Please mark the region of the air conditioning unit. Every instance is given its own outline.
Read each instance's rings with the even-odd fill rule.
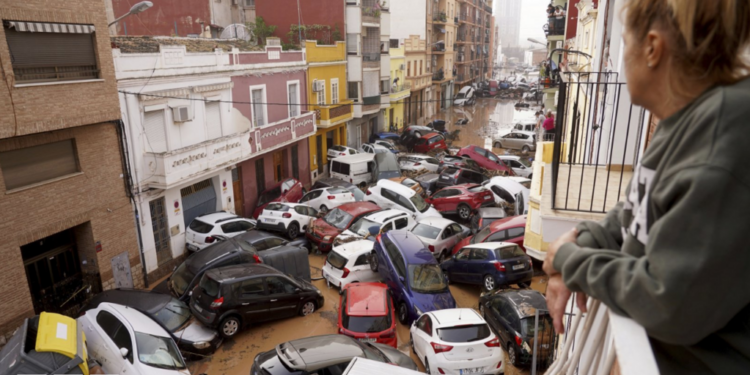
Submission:
[[[173,114],[173,121],[176,122],[185,122],[193,120],[190,111],[191,113],[189,106],[178,106],[172,108]]]
[[[315,80],[313,83],[313,92],[320,92],[324,91],[325,81],[319,80]]]

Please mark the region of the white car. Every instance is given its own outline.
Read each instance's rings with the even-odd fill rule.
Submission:
[[[408,155],[402,156],[398,159],[401,171],[418,171],[427,170],[431,172],[437,172],[440,166],[440,161],[433,157],[426,155],[421,155],[412,154]]]
[[[478,374],[499,374],[504,373],[505,355],[500,342],[487,323],[475,310],[467,308],[457,308],[433,311],[424,314],[411,325],[410,330],[413,351],[422,362],[428,373],[435,374],[455,375]]]
[[[310,222],[318,218],[318,211],[314,208],[308,206],[304,204],[273,202],[266,206],[257,220],[257,228],[264,230],[285,233],[289,239],[294,240],[301,234],[305,233]]]
[[[381,180],[374,186],[369,188],[366,193],[366,200],[376,204],[383,208],[389,208],[401,210],[412,216],[414,220],[418,221],[424,218],[431,217],[437,217],[441,218],[442,216],[434,207],[426,202],[420,195],[410,188],[393,181],[387,180]]]
[[[329,148],[327,153],[328,159],[333,159],[340,156],[345,156],[354,155],[360,152],[355,149],[350,147],[338,145],[334,145]]]
[[[330,187],[328,188],[324,188],[312,190],[306,194],[300,199],[299,203],[307,205],[314,208],[319,208],[321,212],[326,213],[330,210],[339,206],[345,203],[355,202],[356,200],[352,192],[346,189],[337,187]]]
[[[399,151],[393,146],[395,145],[391,142],[386,140],[376,140],[374,143],[375,145],[382,146],[386,148],[392,152],[396,153]]]
[[[512,179],[510,180],[517,182],[528,189],[532,188],[531,187],[532,180],[529,178],[521,177],[517,176],[513,176],[508,178]]]
[[[415,227],[411,230],[428,248],[438,260],[440,262],[446,260],[450,255],[455,245],[468,235],[469,229],[461,226],[453,221],[443,218],[433,218],[431,217],[420,220]]]
[[[204,249],[217,241],[216,235],[227,237],[233,237],[245,232],[255,227],[255,221],[225,212],[218,212],[197,217],[191,222],[186,230],[186,247],[189,252],[195,252]]]
[[[527,214],[530,190],[510,177],[497,176],[483,183],[484,186],[492,192],[495,199],[495,203],[498,204],[505,202],[516,205],[517,214],[515,215]]]
[[[372,251],[375,242],[368,240],[357,240],[336,246],[328,253],[326,261],[322,269],[322,273],[327,283],[336,287],[343,289],[347,284],[355,282],[372,282],[380,280],[378,274],[372,271],[369,263],[368,256]]]
[[[531,179],[533,171],[531,164],[525,159],[520,158],[519,156],[509,155],[499,155],[498,157],[507,165],[513,170],[516,175],[526,178]]]
[[[117,304],[107,303],[100,303],[98,307],[87,311],[78,320],[81,324],[86,337],[87,345],[91,357],[101,364],[105,373],[112,374],[140,374],[149,375],[190,374],[177,346],[168,332],[152,319],[135,309]]]
[[[374,240],[374,235],[393,230],[410,230],[416,225],[416,221],[408,214],[402,210],[392,209],[383,210],[367,214],[355,220],[349,228],[336,237],[335,242],[345,242],[352,238],[365,239]]]
[[[470,86],[464,86],[457,94],[454,99],[454,105],[458,107],[468,105],[474,104],[476,101],[474,88]]]
[[[387,147],[377,144],[363,144],[361,148],[361,151],[365,153],[375,154],[380,153],[390,153],[391,151]]]

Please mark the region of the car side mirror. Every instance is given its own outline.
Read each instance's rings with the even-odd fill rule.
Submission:
[[[122,347],[122,348],[119,349],[122,357],[125,358],[127,357],[129,352],[127,348]]]
[[[300,293],[303,291],[299,288],[295,288],[294,292],[296,293]]]

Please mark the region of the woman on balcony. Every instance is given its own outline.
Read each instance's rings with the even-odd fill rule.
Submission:
[[[610,211],[602,222],[584,222],[551,244],[543,268],[550,276],[546,295],[556,330],[563,332],[562,315],[572,291],[577,293],[578,306],[584,311],[586,295],[598,299],[613,312],[631,318],[646,329],[661,374],[711,373],[736,374],[750,372],[750,289],[745,278],[750,272],[748,222],[750,203],[750,136],[747,120],[750,116],[750,82],[747,62],[742,59],[750,40],[750,0],[629,0],[626,7],[624,64],[628,90],[634,104],[642,106],[662,120],[638,166],[623,201]]]

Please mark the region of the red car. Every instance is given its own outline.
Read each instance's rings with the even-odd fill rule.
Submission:
[[[425,135],[418,139],[415,144],[413,150],[417,153],[427,153],[432,150],[436,149],[440,149],[447,150],[447,145],[444,136],[438,133],[433,132]]]
[[[293,178],[289,178],[278,184],[263,191],[260,196],[253,212],[253,218],[257,219],[268,204],[272,202],[282,202],[297,203],[303,196],[306,192],[301,182]]]
[[[446,187],[438,191],[429,198],[425,200],[434,206],[440,212],[446,214],[457,213],[461,219],[466,220],[470,218],[471,214],[483,206],[495,205],[494,197],[491,191],[486,190],[484,186],[477,184],[463,184],[459,185]]]
[[[346,285],[343,290],[339,305],[338,326],[339,333],[364,341],[371,341],[397,348],[396,325],[396,318],[392,300],[388,292],[386,284],[380,283],[352,283]]]
[[[489,170],[498,170],[507,172],[509,176],[516,176],[512,169],[508,166],[496,155],[493,152],[477,146],[470,145],[460,149],[456,156],[465,157],[469,157],[482,167]]]
[[[354,221],[367,214],[381,210],[376,204],[368,202],[353,202],[343,204],[331,210],[322,218],[317,219],[307,228],[306,237],[322,252],[327,252],[331,250],[334,239],[341,233],[348,229]]]
[[[527,215],[521,215],[498,220],[479,231],[476,235],[468,237],[456,244],[451,253],[456,254],[462,248],[467,245],[486,242],[509,242],[517,244],[522,250],[527,251],[523,245]]]

